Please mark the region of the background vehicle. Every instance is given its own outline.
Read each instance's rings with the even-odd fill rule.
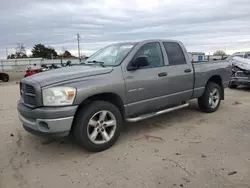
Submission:
[[[170,40],[149,40],[140,42],[114,44],[102,49],[91,56],[80,66],[74,66],[41,73],[28,78],[23,79],[20,84],[21,95],[21,99],[18,103],[19,118],[26,130],[34,134],[49,136],[66,136],[71,133],[82,146],[91,151],[102,151],[112,146],[119,137],[123,120],[130,122],[134,122],[186,107],[190,99],[197,98],[200,109],[205,112],[215,112],[224,98],[224,87],[228,86],[231,73],[228,61],[208,63],[210,62],[202,63],[192,64],[188,54],[185,48],[181,42]]]
[[[231,57],[239,57],[249,59],[250,57],[250,52],[236,52],[234,53],[233,53]]]
[[[49,65],[47,64],[42,64],[41,67],[38,68],[38,66],[37,68],[35,64],[34,67],[28,67],[25,73],[25,76],[23,77],[27,77],[38,73],[47,71],[60,68],[65,67],[71,66],[75,66],[76,65],[72,65],[70,60],[69,60],[64,64],[61,60],[61,64],[60,65],[54,64]],[[78,63],[77,65],[79,65]]]
[[[8,82],[9,80],[9,75],[6,73],[4,73],[0,72],[0,80],[2,80],[4,82]]]
[[[230,88],[236,88],[240,85],[245,85],[250,86],[250,59],[243,58],[239,57],[232,57],[234,58],[230,61],[232,64],[232,74],[231,79],[229,85]]]
[[[49,65],[43,64],[40,68],[34,67],[28,67],[25,73],[25,76],[23,77],[27,77],[38,73],[47,71],[55,69],[60,68],[60,66],[53,64]]]
[[[41,70],[41,68],[35,68],[35,69],[30,67],[26,69],[28,70],[25,71],[25,73],[24,77],[27,77],[35,74],[40,72]]]

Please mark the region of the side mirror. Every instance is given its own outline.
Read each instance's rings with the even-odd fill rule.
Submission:
[[[133,68],[136,69],[141,68],[139,67],[144,67],[149,65],[148,57],[146,56],[138,56],[137,58],[133,60],[132,65]]]

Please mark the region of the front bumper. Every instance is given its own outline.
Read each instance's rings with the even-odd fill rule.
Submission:
[[[250,85],[250,79],[247,77],[232,77],[230,83],[233,85]]]
[[[77,106],[57,107],[42,107],[33,109],[26,106],[19,101],[18,102],[18,107],[17,105],[19,119],[22,123],[25,130],[33,134],[41,136],[47,136],[58,137],[67,136],[70,132]]]

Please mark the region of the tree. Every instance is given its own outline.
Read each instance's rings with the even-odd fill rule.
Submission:
[[[65,55],[63,56],[67,58],[68,57],[72,57],[72,54],[67,50],[66,50],[63,55]]]
[[[46,47],[45,45],[41,44],[36,44],[33,48],[31,52],[32,52],[32,57],[41,58],[53,59],[57,58],[58,55],[54,48],[50,47],[51,46]]]
[[[10,54],[12,55],[8,55],[7,58],[8,59],[15,59],[15,57],[16,59],[15,54]]]
[[[58,55],[54,48],[49,46],[48,48],[47,46],[47,59],[53,59],[57,58]]]
[[[26,51],[24,44],[18,43],[16,49],[15,47],[16,52],[14,54],[8,55],[7,59],[16,59],[23,58],[27,58]]]
[[[218,50],[212,54],[215,56],[223,56],[227,54],[222,50]]]
[[[26,59],[27,55],[26,54],[26,50],[24,45],[19,43],[20,44],[17,44],[16,50],[16,54],[17,58],[24,58],[25,57]]]
[[[67,50],[65,50],[64,53],[60,54],[59,57],[60,58],[72,58],[73,57],[71,53]]]

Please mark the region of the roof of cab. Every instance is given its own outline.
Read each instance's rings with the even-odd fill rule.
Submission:
[[[181,41],[176,40],[166,39],[147,39],[149,40],[144,40],[139,42],[175,42],[179,43]]]

